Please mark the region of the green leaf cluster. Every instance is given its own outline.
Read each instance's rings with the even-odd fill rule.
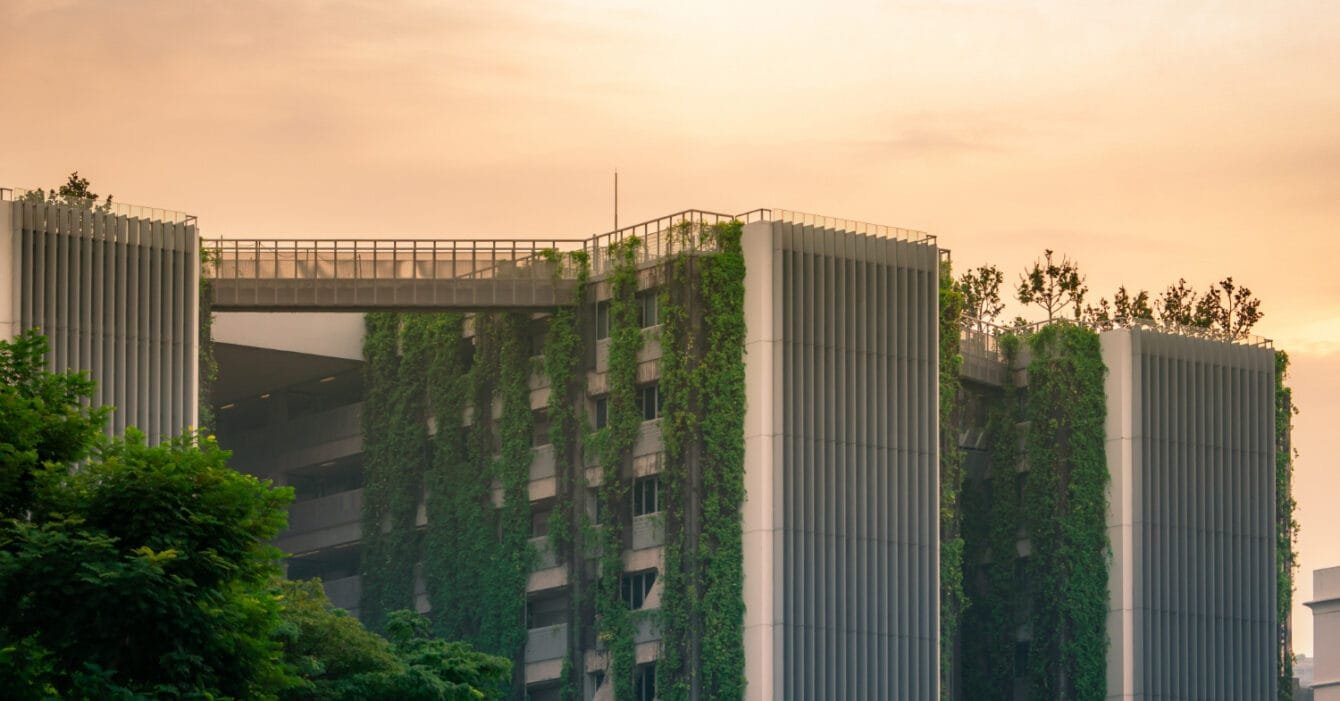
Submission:
[[[953,689],[954,654],[958,635],[960,614],[968,603],[963,587],[964,541],[962,534],[961,492],[963,483],[964,455],[958,441],[958,407],[962,358],[960,351],[960,340],[964,314],[968,304],[967,285],[956,284],[950,264],[946,261],[941,263],[939,275],[939,360],[940,536],[941,696],[948,699]]]
[[[625,475],[642,420],[642,412],[637,402],[637,356],[644,343],[635,295],[638,287],[637,251],[642,243],[637,237],[630,237],[608,247],[612,270],[608,280],[611,289],[609,358],[607,372],[607,424],[591,438],[600,463],[602,478],[598,496],[604,517],[600,527],[600,559],[595,606],[598,639],[604,646],[609,657],[608,676],[616,699],[630,698],[634,690],[635,652],[634,641],[635,619],[621,595],[620,586],[630,480]]]
[[[1296,504],[1292,494],[1292,478],[1294,450],[1291,443],[1293,417],[1297,410],[1293,403],[1292,389],[1287,385],[1289,358],[1282,350],[1275,353],[1275,408],[1276,560],[1278,676],[1277,690],[1280,701],[1286,701],[1293,698],[1293,659],[1290,621],[1294,588],[1294,572],[1296,568],[1296,544],[1298,525],[1294,518]]]
[[[666,261],[665,284],[661,294],[662,350],[659,387],[666,397],[661,429],[667,456],[662,476],[667,532],[663,594],[659,618],[663,653],[658,664],[659,695],[668,701],[693,697],[736,699],[744,697],[742,550],[741,508],[744,500],[743,426],[745,402],[744,371],[744,260],[740,242],[742,223],[735,221],[694,231],[689,226],[676,233],[681,250]],[[692,508],[693,495],[702,495],[698,508]]]
[[[387,618],[388,640],[365,629],[356,619],[329,603],[318,580],[281,582],[280,587],[283,604],[282,623],[278,635],[284,645],[286,663],[300,674],[301,682],[282,693],[282,701],[355,701],[377,699],[404,701],[477,701],[505,698],[503,690],[513,674],[511,660],[478,652],[465,643],[444,641],[431,636],[429,622],[422,616],[406,610],[391,612]]]

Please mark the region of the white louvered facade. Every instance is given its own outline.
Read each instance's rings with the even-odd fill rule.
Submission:
[[[39,328],[50,342],[49,368],[87,371],[98,384],[93,403],[117,407],[108,426],[109,433],[119,435],[129,426],[138,427],[155,443],[197,424],[198,370],[199,245],[193,220],[173,221],[26,201],[0,201],[0,336],[8,339],[29,328]]]

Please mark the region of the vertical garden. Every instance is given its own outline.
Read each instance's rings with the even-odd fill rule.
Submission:
[[[567,581],[567,652],[560,681],[560,698],[581,699],[587,647],[599,650],[614,698],[631,698],[637,683],[636,634],[651,625],[661,636],[656,682],[660,699],[741,698],[744,690],[741,505],[743,501],[744,337],[741,225],[677,228],[675,251],[651,262],[634,236],[609,246],[603,288],[607,288],[608,362],[599,396],[588,391],[588,376],[593,367],[597,300],[585,254],[546,254],[555,269],[577,274],[574,303],[546,315],[541,359],[531,357],[531,314],[508,312],[473,314],[367,314],[365,340],[364,485],[361,616],[375,627],[382,625],[388,612],[414,606],[420,594],[427,597],[436,633],[515,660],[513,696],[524,696],[527,579],[535,561],[529,488],[535,418],[531,391],[547,384],[547,438],[554,455],[554,493],[545,542]],[[661,345],[658,392],[665,398],[660,421],[665,452],[660,464],[660,530],[666,534],[659,609],[630,609],[623,587],[624,554],[632,542],[633,452],[646,419],[639,357],[652,339]],[[660,325],[643,329],[642,306],[654,287]],[[600,401],[602,421],[594,427],[587,411]]]

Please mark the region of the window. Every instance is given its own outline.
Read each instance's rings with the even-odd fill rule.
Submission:
[[[608,397],[600,397],[595,400],[594,420],[596,429],[604,428],[608,423]]]
[[[549,523],[552,511],[547,509],[543,510],[536,509],[532,511],[531,518],[531,537],[538,537],[547,536],[549,532]]]
[[[654,291],[650,291],[637,294],[637,299],[640,327],[645,328],[655,326],[659,324],[659,295]]]
[[[641,608],[656,579],[656,570],[648,570],[643,572],[624,574],[620,581],[621,589],[621,595],[630,610],[637,610]]]
[[[608,338],[610,334],[610,302],[606,300],[597,302],[596,307],[596,340]]]
[[[562,596],[549,596],[526,601],[526,619],[528,629],[538,629],[560,624],[566,622],[568,607],[567,598]]]
[[[641,408],[644,420],[653,420],[658,418],[663,407],[664,401],[663,396],[659,393],[658,384],[653,384],[638,388],[638,402]]]
[[[633,516],[641,516],[661,511],[659,496],[659,475],[654,475],[646,477],[635,479],[632,490],[633,506]]]
[[[534,413],[532,432],[532,447],[538,447],[550,444],[548,411],[541,410]]]
[[[592,488],[587,490],[588,500],[593,506],[591,513],[593,525],[600,525],[603,517],[603,506],[597,489]]]
[[[655,698],[656,687],[655,680],[655,663],[638,666],[635,672],[635,679],[634,698],[637,701],[653,701]]]

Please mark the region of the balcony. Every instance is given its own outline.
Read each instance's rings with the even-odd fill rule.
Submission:
[[[525,651],[525,662],[529,664],[564,658],[567,651],[567,635],[568,627],[566,623],[553,625],[529,630]]]
[[[289,528],[277,538],[276,543],[280,548],[288,552],[300,553],[354,542],[360,539],[363,489],[356,489],[295,503],[290,507]]]

